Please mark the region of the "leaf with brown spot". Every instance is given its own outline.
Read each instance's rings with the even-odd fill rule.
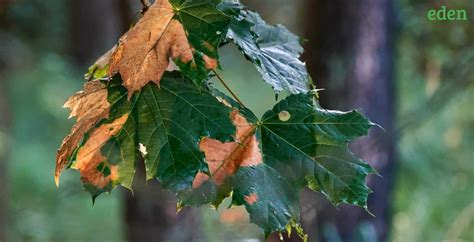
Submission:
[[[75,150],[87,132],[92,128],[101,120],[108,117],[109,113],[110,105],[107,100],[107,90],[104,84],[99,81],[93,81],[85,83],[84,90],[74,95],[65,103],[64,107],[71,110],[70,118],[75,117],[77,118],[77,122],[73,127],[70,134],[65,138],[57,154],[56,162],[55,179],[56,184],[59,185],[59,178],[63,170],[68,163]]]
[[[244,198],[245,202],[249,205],[252,205],[257,202],[259,198],[257,194],[257,193],[254,192],[249,195],[244,196]]]
[[[365,207],[370,190],[365,183],[366,175],[376,172],[366,163],[354,156],[347,147],[347,142],[367,134],[373,124],[356,111],[346,113],[326,110],[319,108],[311,93],[293,95],[280,102],[260,119],[256,118],[249,110],[241,107],[235,102],[216,92],[218,99],[240,109],[233,112],[231,118],[237,127],[236,143],[222,143],[207,139],[202,140],[200,147],[205,154],[209,170],[200,172],[195,178],[193,190],[181,193],[180,198],[181,205],[200,205],[211,202],[216,207],[226,197],[232,194],[232,203],[237,206],[244,205],[249,213],[251,221],[261,227],[267,234],[277,231],[283,231],[289,227],[299,228],[299,196],[302,189],[306,187],[323,192],[333,203],[338,204],[342,202]]]
[[[306,187],[321,192],[335,204],[346,203],[366,207],[370,190],[365,183],[366,176],[375,172],[367,163],[353,155],[348,148],[348,142],[365,135],[374,124],[355,111],[346,113],[321,109],[314,98],[314,92],[308,92],[310,79],[305,66],[299,59],[302,50],[300,39],[281,26],[269,26],[255,13],[243,9],[240,4],[227,0],[219,7],[233,18],[229,32],[229,18],[216,8],[222,0],[157,0],[131,30],[125,34],[117,46],[97,61],[89,74],[89,78],[111,77],[103,80],[107,87],[96,81],[87,83],[83,92],[73,96],[65,105],[78,120],[58,152],[56,172],[56,180],[69,162],[74,161],[72,168],[78,169],[87,190],[95,197],[120,185],[131,189],[138,159],[144,159],[147,179],[157,179],[161,186],[177,193],[181,206],[211,203],[216,206],[232,194],[232,206],[245,206],[251,221],[259,226],[268,234],[293,228],[304,238],[299,222],[299,194]],[[201,82],[208,79],[210,71],[219,67],[217,50],[226,34],[256,66],[263,77],[276,91],[287,90],[294,94],[283,100],[259,119],[250,111]],[[165,72],[173,68],[173,62],[182,72]]]
[[[205,169],[204,155],[199,148],[199,144],[203,137],[207,137],[224,142],[232,141],[236,129],[229,118],[232,112],[232,108],[223,105],[208,91],[199,89],[191,80],[185,78],[178,72],[166,73],[162,79],[160,87],[153,83],[149,83],[128,100],[126,91],[119,74],[107,82],[107,99],[110,105],[106,119],[86,131],[86,140],[75,146],[76,154],[71,160],[75,160],[74,167],[80,170],[87,190],[95,197],[104,192],[109,191],[118,184],[131,189],[136,169],[136,163],[139,157],[145,158],[147,179],[157,179],[161,182],[161,186],[176,192],[192,188],[192,181],[198,171]],[[111,171],[112,180],[105,179]],[[90,112],[94,112],[97,108],[92,106]]]
[[[224,38],[230,19],[216,8],[215,3],[205,0],[186,1],[182,0],[157,0],[148,10],[135,26],[122,38],[110,61],[109,77],[119,72],[124,80],[124,86],[129,90],[129,98],[149,82],[159,83],[172,58],[184,74],[198,84],[207,78],[209,71],[218,67],[218,59],[217,48]]]
[[[91,132],[89,137],[83,146],[78,150],[75,162],[71,167],[80,171],[81,178],[86,185],[86,187],[101,190],[108,186],[113,187],[113,182],[118,180],[119,177],[117,165],[109,165],[106,157],[102,154],[101,149],[115,134],[116,136],[128,119],[128,115],[124,115],[110,123],[102,124]],[[105,172],[106,168],[109,171]],[[101,163],[103,167],[100,167]]]
[[[231,119],[237,128],[237,132],[235,136],[235,142],[225,142],[225,143],[209,138],[204,138],[200,143],[200,148],[205,154],[207,163],[210,171],[211,177],[210,177],[203,173],[199,173],[194,180],[193,187],[197,188],[207,180],[211,178],[215,184],[219,186],[224,184],[225,180],[229,177],[235,174],[240,167],[252,166],[261,164],[263,160],[255,134],[255,126],[249,124],[245,118],[236,110],[231,115]]]

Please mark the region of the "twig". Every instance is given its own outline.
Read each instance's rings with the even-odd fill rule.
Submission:
[[[146,11],[148,11],[149,8],[151,4],[149,0],[140,0],[141,3],[143,7],[142,6],[142,11],[141,11],[143,15]]]
[[[219,74],[214,70],[213,71],[213,72],[218,79],[229,92],[233,97],[236,101],[244,107],[246,106],[242,103],[242,102],[237,96],[230,88]]]

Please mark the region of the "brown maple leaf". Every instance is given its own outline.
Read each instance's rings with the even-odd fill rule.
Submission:
[[[187,63],[193,60],[194,49],[188,40],[184,27],[178,20],[174,19],[175,11],[168,0],[157,0],[132,29],[122,37],[121,41],[110,60],[109,77],[119,72],[123,80],[123,85],[129,90],[129,99],[134,92],[140,90],[149,82],[159,83],[165,71],[168,67],[170,63],[170,59],[179,59],[182,63]],[[207,69],[215,69],[218,65],[216,60],[204,55],[203,58]]]
[[[100,189],[106,187],[111,181],[115,181],[119,179],[118,168],[116,165],[107,165],[110,170],[110,174],[106,174],[100,170],[98,168],[101,163],[107,163],[106,158],[101,154],[101,149],[110,138],[119,132],[128,119],[128,114],[126,114],[121,117],[116,119],[112,123],[104,124],[93,130],[86,142],[78,151],[75,163],[72,168],[80,171],[81,177],[84,183],[90,184]]]
[[[237,128],[235,139],[235,142],[228,142],[224,143],[210,138],[204,138],[200,144],[200,149],[205,153],[206,161],[209,167],[211,177],[206,174],[201,172],[197,174],[193,182],[193,188],[198,188],[206,181],[210,179],[217,185],[223,185],[227,177],[234,175],[240,167],[245,167],[258,165],[263,162],[262,153],[261,153],[255,132],[255,126],[248,123],[246,119],[236,110],[231,113],[231,119]]]
[[[59,178],[61,173],[69,161],[69,159],[77,146],[81,141],[86,133],[92,128],[101,120],[108,117],[109,113],[110,105],[107,100],[107,90],[104,84],[97,80],[95,81],[87,82],[84,87],[84,91],[79,92],[71,97],[63,106],[71,110],[70,118],[75,117],[77,118],[77,122],[73,127],[69,135],[64,140],[57,154],[56,160],[55,181],[58,186],[59,184]]]

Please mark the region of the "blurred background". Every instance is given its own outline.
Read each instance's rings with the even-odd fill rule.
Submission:
[[[345,206],[335,209],[320,194],[304,191],[301,200],[303,226],[310,235],[310,241],[346,242],[401,242],[474,241],[474,189],[470,186],[474,181],[474,6],[471,0],[291,0],[246,0],[245,4],[260,12],[269,23],[284,25],[307,40],[304,58],[317,86],[326,89],[320,93],[322,105],[327,108],[344,110],[359,109],[387,130],[374,130],[369,137],[352,144],[354,152],[363,157],[380,171],[384,177],[371,177],[367,180],[375,191],[369,198],[369,209],[376,217],[370,216],[364,209]],[[256,242],[264,240],[256,225],[248,224],[248,217],[242,208],[212,210],[208,207],[187,209],[176,215],[174,195],[161,190],[158,184],[136,184],[135,198],[122,188],[111,194],[99,197],[94,206],[88,193],[84,192],[77,171],[66,171],[59,189],[53,183],[56,150],[73,123],[62,105],[69,96],[81,89],[84,82],[83,74],[94,60],[114,45],[119,37],[140,14],[140,0],[0,0],[0,241],[15,242],[97,241]],[[246,104],[260,115],[273,106],[276,101],[273,92],[232,45],[222,49],[223,76]],[[428,21],[427,12],[443,4],[453,9],[467,9],[469,21]],[[301,241],[297,238],[284,237],[284,241]],[[278,236],[272,236],[269,241],[278,241]]]

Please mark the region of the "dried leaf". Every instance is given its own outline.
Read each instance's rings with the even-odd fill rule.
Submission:
[[[141,90],[147,83],[152,82],[159,84],[163,74],[170,64],[170,58],[174,60],[184,74],[198,83],[205,79],[209,71],[218,67],[217,54],[217,47],[223,37],[216,33],[224,31],[227,26],[227,17],[219,12],[210,2],[202,0],[192,2],[178,1],[173,5],[167,0],[157,0],[139,21],[122,39],[110,61],[109,76],[113,76],[117,72],[121,74],[125,86],[129,92],[129,98],[135,92]],[[190,36],[190,33],[205,30],[210,33],[201,33],[201,37],[197,35]],[[193,15],[195,19],[189,22],[187,15]],[[199,11],[194,14],[195,8]],[[207,13],[200,10],[205,9]],[[205,5],[209,5],[206,9]]]
[[[89,184],[99,189],[102,189],[109,185],[111,181],[115,181],[119,178],[118,169],[115,165],[110,165],[106,160],[107,158],[101,153],[101,149],[107,142],[110,138],[118,133],[128,119],[128,115],[124,115],[110,123],[104,124],[95,129],[90,135],[86,142],[78,151],[76,160],[72,167],[80,171],[81,177],[84,183]]]
[[[69,135],[64,140],[58,152],[56,162],[55,181],[58,186],[59,184],[59,178],[61,173],[69,161],[70,157],[83,138],[86,132],[87,132],[92,128],[101,120],[107,117],[109,113],[110,105],[107,100],[107,90],[103,84],[99,81],[93,81],[85,83],[84,90],[74,95],[65,103],[64,107],[71,110],[70,118],[75,117],[77,118],[77,122],[73,127]]]
[[[223,185],[227,178],[235,174],[240,167],[247,167],[261,164],[263,160],[262,156],[255,133],[255,126],[249,124],[245,118],[236,110],[231,113],[231,119],[237,128],[237,132],[235,138],[235,142],[224,142],[209,138],[204,138],[200,144],[200,148],[205,154],[212,179],[216,185]],[[200,172],[193,181],[193,188],[197,188],[202,185],[205,181],[209,180],[209,176],[207,174]]]

